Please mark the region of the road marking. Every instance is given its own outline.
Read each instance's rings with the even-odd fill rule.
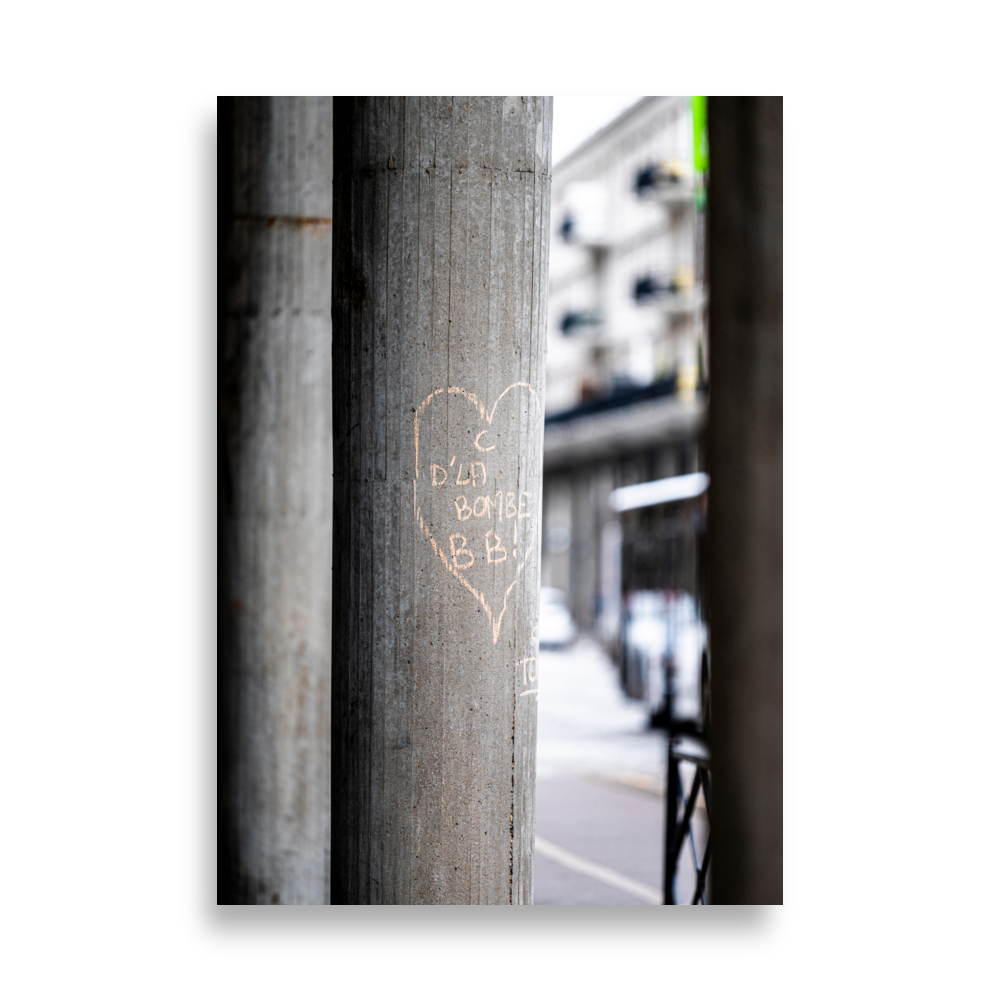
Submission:
[[[542,855],[570,869],[589,876],[601,882],[644,900],[645,902],[657,905],[663,905],[663,896],[661,891],[604,866],[590,861],[541,838],[535,836],[535,849]]]

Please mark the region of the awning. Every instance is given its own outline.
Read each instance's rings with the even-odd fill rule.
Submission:
[[[608,503],[617,512],[696,497],[705,492],[709,484],[709,476],[702,471],[691,474],[671,477],[654,481],[619,488],[611,492]]]

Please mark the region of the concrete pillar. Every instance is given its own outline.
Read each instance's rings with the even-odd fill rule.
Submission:
[[[219,902],[249,904],[321,904],[329,901],[329,704],[332,519],[332,423],[330,401],[330,306],[331,98],[236,98],[220,100],[219,167],[219,801]]]
[[[572,470],[572,523],[570,601],[570,608],[575,621],[581,630],[590,631],[595,623],[595,600],[598,590],[600,551],[600,516],[595,478],[595,466],[590,462]]]
[[[568,596],[571,591],[571,546],[573,525],[572,518],[572,479],[564,472],[557,471],[546,474],[543,492],[544,508],[542,579],[543,584],[559,589]]]
[[[713,858],[712,903],[780,903],[782,899],[782,99],[770,97],[709,99],[709,265],[712,372],[708,451],[711,485],[709,504],[710,615],[712,652]]]
[[[612,644],[618,639],[620,622],[621,596],[621,527],[618,515],[610,508],[610,495],[615,487],[614,463],[602,461],[594,464],[593,479],[595,507],[595,521],[594,530],[597,549],[596,597],[600,610],[595,621],[596,636],[606,644]]]
[[[331,902],[362,904],[514,904],[531,903],[537,667],[536,629],[540,534],[551,100],[537,97],[337,98],[334,102],[333,299],[335,476]]]
[[[616,515],[602,523],[600,538],[600,579],[601,613],[599,623],[599,637],[604,642],[606,649],[615,649],[620,635],[622,607],[622,581],[621,564],[622,532],[620,520]]]

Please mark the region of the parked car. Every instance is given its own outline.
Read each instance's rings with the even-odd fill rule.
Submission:
[[[560,648],[566,646],[576,638],[577,630],[573,619],[566,605],[565,595],[561,590],[551,587],[542,587],[540,593],[540,604],[538,638],[540,648]]]
[[[669,687],[672,720],[699,722],[702,711],[702,661],[706,640],[706,629],[698,614],[696,603],[692,595],[683,591],[664,591],[645,590],[632,592],[626,599],[623,626],[623,685],[629,697],[646,702],[653,714],[663,714]]]
[[[665,598],[661,591],[641,590],[629,594],[624,602],[623,637],[623,687],[630,698],[646,701],[653,710],[665,699],[665,665],[669,642],[669,625]]]

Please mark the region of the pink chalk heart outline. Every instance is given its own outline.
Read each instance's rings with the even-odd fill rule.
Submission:
[[[425,517],[418,495],[418,482],[420,478],[420,423],[426,409],[439,398],[459,397],[472,406],[482,425],[475,435],[468,476],[461,478],[466,462],[460,464],[451,487],[477,483],[477,465],[481,468],[484,488],[487,481],[488,452],[500,452],[497,443],[489,443],[498,404],[514,389],[520,388],[529,391],[538,419],[544,419],[537,394],[531,385],[525,382],[515,382],[501,392],[489,410],[474,394],[461,387],[437,388],[417,407],[414,418],[414,439],[415,457],[413,487],[413,504],[414,516],[430,546],[445,568],[480,604],[491,624],[493,644],[497,644],[510,595],[520,579],[527,561],[534,551],[538,532],[538,509],[527,527],[527,547],[522,549],[519,558],[517,547],[517,526],[519,520],[531,517],[531,513],[521,513],[525,498],[532,495],[526,491],[518,493],[514,516],[510,514],[511,492],[502,490],[494,492],[502,498],[499,507],[489,495],[480,495],[472,508],[464,494],[451,500],[454,504],[457,518],[462,521],[471,519],[473,508],[477,519],[487,517],[486,523],[502,524],[503,515],[515,518],[512,560],[516,567],[513,580],[504,588],[502,608],[496,612],[483,589],[477,589],[465,571],[476,563],[475,556],[465,536],[459,532],[451,535],[446,546],[439,543]],[[501,563],[507,560],[507,551],[496,531],[491,529],[483,536],[487,563]],[[456,459],[454,454],[448,467],[432,463],[429,472],[423,479],[428,488],[435,488],[449,483]],[[490,521],[491,503],[498,516],[496,522]],[[489,539],[492,533],[498,545],[491,549]],[[492,558],[502,547],[504,559]],[[456,551],[455,538],[462,538],[462,546]],[[465,501],[460,509],[458,499]]]

